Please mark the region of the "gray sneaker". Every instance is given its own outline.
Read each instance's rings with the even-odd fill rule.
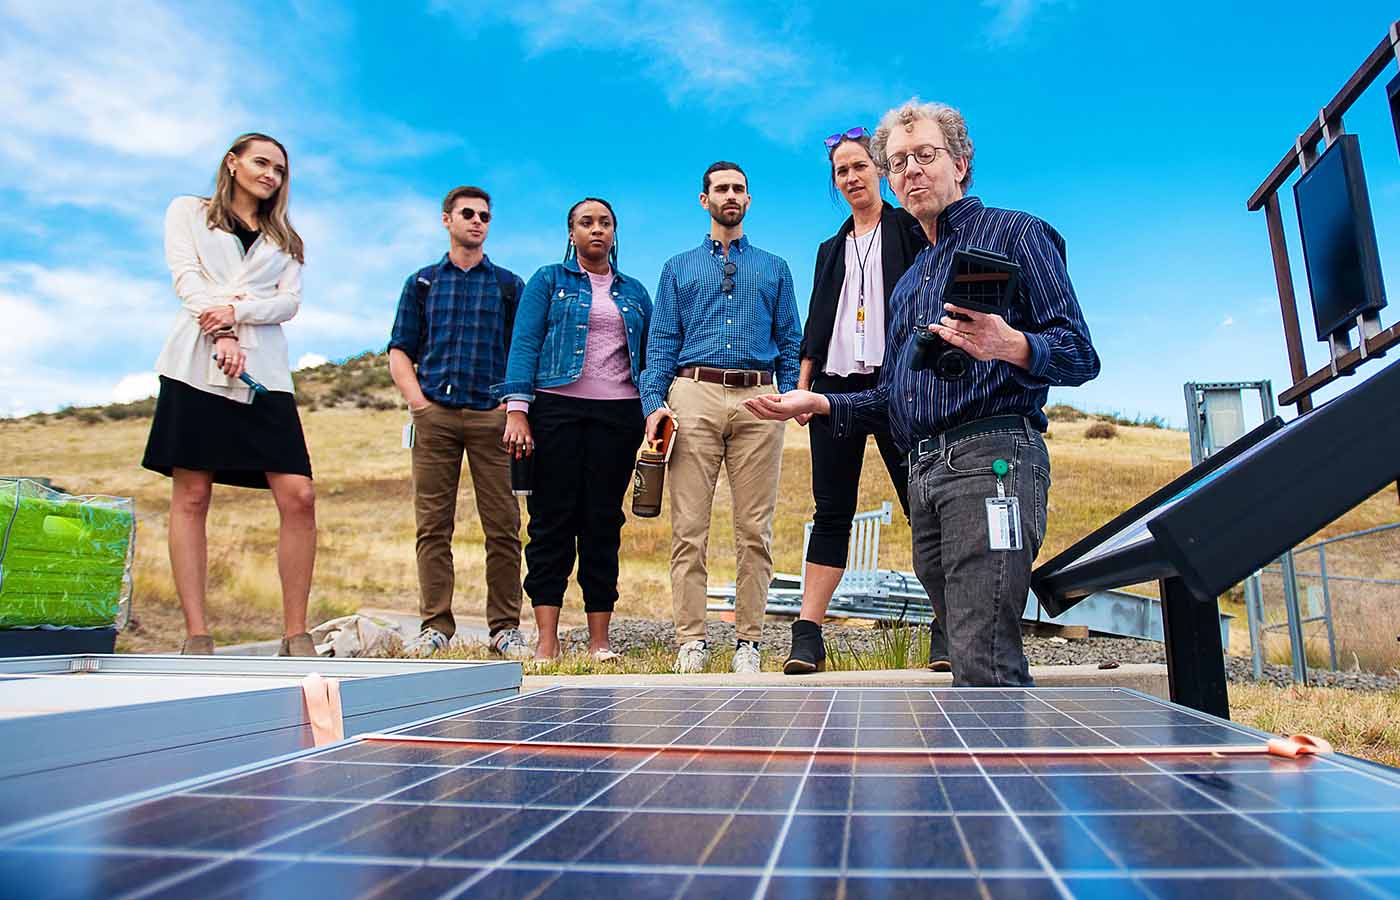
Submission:
[[[518,628],[507,628],[499,631],[490,639],[490,651],[505,658],[521,660],[533,658],[533,652],[521,634]]]
[[[448,647],[449,641],[448,636],[432,627],[424,629],[416,636],[405,642],[403,649],[403,656],[411,658],[427,658]]]
[[[703,673],[707,667],[709,656],[707,645],[704,640],[693,640],[682,645],[679,649],[675,665],[675,671],[680,674]]]
[[[746,641],[741,641],[737,643],[732,665],[732,671],[737,674],[758,674],[761,670],[761,656],[757,644]]]

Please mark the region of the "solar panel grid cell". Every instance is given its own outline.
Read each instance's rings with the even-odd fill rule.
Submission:
[[[1400,873],[1400,781],[1332,759],[1286,760],[1258,757],[1114,755],[965,757],[740,753],[717,750],[613,750],[549,745],[508,747],[362,742],[18,836],[0,851],[0,884],[53,888],[39,872],[80,872],[110,895],[231,896],[275,889],[278,896],[576,896],[609,889],[628,896],[907,896],[1123,896],[1248,895],[1385,896]],[[495,722],[486,712],[565,709],[609,719],[591,728],[712,728],[718,737],[752,730],[782,739],[807,730],[808,704],[824,704],[826,725],[838,715],[858,736],[885,739],[887,730],[923,737],[931,728],[891,728],[891,717],[945,717],[945,741],[966,735],[932,693],[802,691],[792,709],[774,710],[772,692],[596,690],[539,695],[422,726]],[[965,705],[1020,703],[1026,716],[1069,717],[1064,734],[1095,735],[1084,717],[1120,695],[1035,698],[1006,696],[962,700]],[[1252,733],[1186,712],[1177,727],[1221,729],[1238,741]],[[1178,714],[1172,707],[1130,695],[1116,712]],[[643,707],[685,723],[612,724]],[[763,704],[757,718],[708,719]]]

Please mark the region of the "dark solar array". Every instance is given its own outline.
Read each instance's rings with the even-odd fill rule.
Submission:
[[[556,745],[493,747],[418,743],[356,742],[197,787],[0,839],[0,895],[33,898],[75,896],[460,897],[677,897],[1192,897],[1364,897],[1400,894],[1400,777],[1335,758],[1285,760],[1263,756],[1023,755],[947,757],[584,748]],[[539,701],[569,693],[583,711],[620,692],[582,691],[531,695],[489,708],[498,713],[539,711]],[[864,709],[873,692],[824,691],[828,713],[852,698]],[[703,692],[695,697],[718,709],[745,691]],[[676,699],[671,691],[634,691],[626,704]],[[1111,692],[1094,692],[1073,702],[1103,702]],[[979,703],[954,690],[940,701]]]
[[[404,730],[404,734],[492,741],[712,747],[910,749],[1042,749],[1077,747],[1136,747],[1258,745],[1258,734],[1135,692],[1116,689],[843,689],[730,689],[629,687],[560,689],[529,695],[504,706],[486,707]]]

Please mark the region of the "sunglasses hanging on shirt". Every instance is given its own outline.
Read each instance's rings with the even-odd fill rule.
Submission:
[[[734,292],[735,282],[733,277],[737,272],[737,265],[731,261],[726,261],[723,266],[723,270],[724,276],[721,283],[721,290],[726,294]]]

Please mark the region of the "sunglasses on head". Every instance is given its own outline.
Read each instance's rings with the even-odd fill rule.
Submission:
[[[459,212],[461,216],[464,220],[469,222],[479,215],[480,219],[483,224],[488,224],[491,220],[492,214],[488,211],[479,211],[470,207],[464,207]]]
[[[721,283],[721,290],[726,293],[730,293],[734,290],[735,282],[733,277],[737,272],[737,265],[731,261],[725,263],[723,267],[724,276]]]
[[[850,140],[856,140],[870,134],[864,127],[854,127],[844,132],[835,133],[826,137],[824,141],[825,147],[829,150],[838,145],[843,139]]]

